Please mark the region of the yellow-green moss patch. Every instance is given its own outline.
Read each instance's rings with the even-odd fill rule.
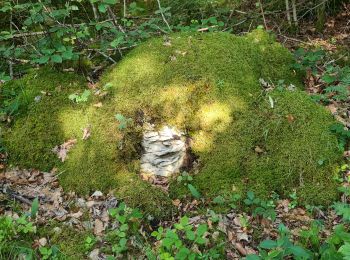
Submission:
[[[288,84],[292,83],[300,89],[300,82],[290,69],[292,58],[290,53],[263,31],[259,30],[244,37],[239,37],[224,33],[192,34],[173,34],[169,36],[170,43],[165,44],[162,38],[153,39],[142,44],[131,52],[118,64],[103,76],[100,86],[110,86],[107,97],[94,97],[87,103],[82,105],[72,104],[65,93],[54,95],[30,106],[26,117],[17,120],[12,130],[7,135],[12,163],[46,169],[54,165],[59,166],[61,184],[67,189],[85,193],[98,189],[105,191],[112,189],[131,206],[142,208],[146,211],[159,217],[171,214],[171,201],[167,194],[145,182],[138,176],[139,162],[140,129],[142,122],[151,122],[158,126],[168,124],[184,131],[192,138],[192,150],[199,159],[200,171],[194,178],[193,184],[207,197],[235,191],[253,190],[264,196],[274,191],[286,196],[295,189],[302,202],[309,203],[328,203],[335,198],[334,170],[342,155],[337,148],[337,139],[329,132],[329,126],[335,122],[326,110],[315,103],[299,89],[292,91],[286,89],[264,92],[259,83],[260,78],[273,82],[283,79]],[[49,148],[73,138],[77,138],[77,144],[69,151],[68,158],[64,163],[59,163]],[[133,120],[126,129],[120,129],[116,113]],[[172,198],[183,195],[184,190],[175,183],[169,187]],[[86,140],[82,140],[82,129],[91,126],[91,136]],[[100,101],[104,105],[99,108],[93,105]],[[25,154],[40,154],[43,158],[36,157]]]

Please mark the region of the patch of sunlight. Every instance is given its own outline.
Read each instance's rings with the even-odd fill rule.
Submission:
[[[165,102],[169,101],[179,103],[183,103],[187,101],[189,97],[189,96],[193,91],[195,87],[196,86],[190,85],[171,85],[164,88],[160,94],[159,92],[159,98],[158,98],[160,102]]]
[[[200,123],[201,128],[208,131],[215,132],[222,132],[226,130],[232,121],[231,110],[231,109],[230,105],[222,103],[217,102],[210,104],[206,104],[201,107],[196,116],[198,119]]]
[[[193,142],[191,146],[192,149],[197,152],[207,152],[211,150],[213,146],[214,138],[213,134],[203,131],[197,131],[199,132],[195,132],[192,136]]]
[[[128,58],[124,60],[119,64],[118,63],[116,73],[111,74],[113,80],[116,85],[120,82],[120,78],[125,79],[123,80],[127,79],[128,83],[138,81],[148,81],[153,77],[158,74],[162,63],[158,60],[156,56],[146,53],[138,53],[138,55]],[[130,88],[127,89],[130,90]]]
[[[60,112],[58,116],[58,122],[59,120],[61,126],[61,130],[63,131],[65,138],[82,138],[83,134],[83,129],[89,125],[89,121],[87,113],[82,110],[69,108],[61,111]]]

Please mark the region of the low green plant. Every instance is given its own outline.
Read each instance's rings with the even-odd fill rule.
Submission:
[[[290,201],[288,205],[289,210],[290,209],[294,209],[298,204],[298,199],[296,191],[295,191],[289,195]]]
[[[237,193],[234,193],[230,195],[232,196],[227,197],[227,198],[223,196],[218,196],[213,199],[213,203],[220,205],[225,205],[225,204],[229,205],[231,209],[236,209],[241,198],[241,195]]]
[[[97,241],[95,237],[91,235],[90,235],[88,236],[87,236],[85,240],[84,247],[87,253],[89,251],[93,248]]]
[[[185,216],[180,219],[179,223],[174,224],[174,228],[160,228],[156,231],[153,231],[151,235],[157,239],[160,243],[157,253],[160,259],[164,259],[168,260],[173,259],[220,259],[222,255],[220,253],[224,244],[211,241],[208,235],[208,226],[205,224],[201,224],[196,228],[189,223],[189,218]]]
[[[40,247],[39,250],[41,257],[41,259],[46,260],[50,259],[51,260],[56,260],[60,259],[60,252],[57,246],[56,246],[49,247]]]
[[[248,206],[253,209],[252,210],[253,216],[261,216],[264,218],[269,219],[273,221],[276,219],[275,205],[273,200],[270,200],[266,201],[256,197],[255,196],[254,192],[250,191],[248,191],[247,193],[247,197],[248,198],[244,199],[244,204]]]
[[[259,251],[259,256],[255,255],[248,255],[246,259],[248,260],[263,259],[284,259],[288,257],[292,257],[295,259],[310,259],[310,253],[302,247],[294,244],[290,239],[290,233],[286,226],[280,224],[278,228],[279,235],[278,239],[274,240],[267,239],[261,242],[258,247]]]
[[[326,59],[327,56],[325,51],[321,50],[314,51],[310,51],[303,49],[298,49],[294,54],[297,61],[293,64],[293,68],[303,72],[310,71],[316,78],[320,78],[321,86],[322,89],[321,92],[312,96],[314,100],[323,102],[327,103],[333,101],[346,101],[350,93],[349,89],[350,81],[350,66],[345,66],[341,67],[333,62],[327,62]]]
[[[74,102],[78,103],[87,102],[91,94],[91,91],[89,90],[83,90],[85,91],[81,94],[74,93],[74,94],[69,95],[69,99]]]
[[[127,207],[125,203],[122,202],[118,207],[109,210],[109,214],[112,219],[113,225],[117,226],[117,228],[112,229],[107,232],[106,238],[107,242],[111,245],[111,251],[114,256],[119,257],[123,255],[129,249],[130,235],[137,234],[140,226],[140,222],[143,216],[138,209],[134,209]]]
[[[193,179],[192,176],[190,176],[188,172],[182,172],[180,176],[177,177],[177,182],[179,183],[183,183],[188,189],[193,197],[197,199],[201,198],[201,195],[199,191],[190,183]]]
[[[317,66],[321,64],[322,59],[324,58],[326,54],[324,50],[318,50],[312,51],[306,50],[303,48],[299,48],[294,52],[294,56],[296,61],[292,66],[292,68],[302,71],[305,71],[309,69],[311,70],[313,74],[317,74],[318,70]]]
[[[31,243],[33,236],[36,232],[36,227],[34,223],[30,220],[28,215],[25,214],[17,219],[15,219],[9,216],[0,216],[0,257],[6,257],[10,258],[12,257],[16,257],[20,254],[22,254],[29,258],[33,256],[35,252],[31,247]]]
[[[338,146],[341,151],[345,151],[345,150],[350,139],[350,131],[346,128],[345,128],[343,124],[339,123],[338,123],[331,125],[331,131],[335,133],[337,135],[338,139]]]
[[[123,115],[118,113],[118,114],[115,115],[116,120],[119,122],[118,128],[119,130],[123,130],[127,128],[133,121],[131,118],[127,118]]]

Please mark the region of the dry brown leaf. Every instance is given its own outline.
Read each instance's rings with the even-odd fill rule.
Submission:
[[[70,217],[78,219],[82,216],[83,216],[83,213],[80,211],[79,211],[75,213],[72,213],[69,215]]]
[[[233,243],[234,246],[240,254],[244,256],[247,255],[247,251],[246,250],[241,243]]]
[[[63,162],[66,160],[68,151],[76,144],[77,140],[75,139],[71,139],[61,145],[57,146],[52,149],[52,151],[56,153],[59,159]]]
[[[336,108],[335,104],[330,104],[327,106],[326,107],[333,115],[337,113],[337,106]]]
[[[181,204],[181,201],[178,199],[176,199],[172,201],[172,204],[177,207]]]
[[[94,224],[94,234],[98,236],[102,235],[103,229],[104,231],[104,226],[102,221],[98,219],[95,219]]]
[[[103,106],[102,102],[97,102],[99,103],[95,103],[93,106],[97,108],[101,108]]]
[[[256,153],[262,153],[265,151],[263,149],[258,146],[256,146],[255,149],[254,149]]]
[[[91,125],[88,126],[83,129],[83,135],[82,140],[86,140],[90,137],[91,133]]]
[[[42,246],[46,246],[47,242],[47,240],[44,236],[42,239],[41,237],[38,241],[41,247]]]
[[[295,117],[293,115],[289,114],[288,116],[287,114],[287,119],[289,123],[293,123],[295,121]]]

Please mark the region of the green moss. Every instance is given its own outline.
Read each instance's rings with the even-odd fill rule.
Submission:
[[[61,172],[60,181],[66,189],[87,193],[97,189],[114,189],[117,195],[133,206],[139,206],[147,212],[158,217],[169,215],[172,211],[170,198],[160,190],[141,180],[138,175],[140,138],[137,123],[140,114],[144,115],[143,120],[152,121],[158,126],[167,123],[185,131],[193,138],[192,150],[199,157],[200,170],[192,182],[205,196],[215,196],[222,193],[241,192],[252,189],[262,196],[274,191],[286,196],[295,188],[303,203],[328,203],[335,198],[335,183],[332,178],[335,166],[342,156],[337,149],[337,141],[328,128],[334,121],[326,110],[313,102],[300,90],[292,91],[275,91],[264,94],[259,84],[259,78],[275,82],[281,79],[300,87],[300,82],[290,69],[292,58],[290,53],[262,31],[257,31],[242,38],[224,33],[192,34],[170,34],[171,46],[165,46],[161,37],[146,42],[130,52],[128,56],[103,76],[100,86],[109,83],[113,86],[106,98],[95,97],[89,104],[82,106],[72,105],[64,94],[47,98],[49,106],[44,101],[30,107],[27,119],[19,119],[8,136],[9,144],[14,140],[11,151],[13,161],[21,165],[33,167],[58,165]],[[51,150],[53,146],[72,138],[77,138],[78,142],[70,151],[67,160],[63,164],[55,163]],[[119,113],[135,122],[127,130],[120,130],[114,116]],[[173,183],[170,188],[170,196],[177,197],[188,191]],[[90,139],[82,140],[82,131],[87,125],[92,126]],[[101,101],[104,105],[100,108],[93,107],[93,103]],[[274,108],[270,108],[269,95],[274,101]],[[38,154],[45,159],[30,155],[25,158],[25,154]],[[262,148],[262,153],[255,152],[256,147]],[[44,127],[37,127],[39,120]],[[44,163],[50,160],[50,165]]]
[[[77,231],[77,229],[72,227],[66,226],[60,224],[50,223],[49,225],[38,229],[38,233],[40,234],[40,237],[48,237],[49,239],[50,246],[56,245],[63,257],[62,259],[72,260],[79,259],[86,259],[85,239],[89,236],[93,236],[92,232],[86,231]],[[60,232],[53,231],[54,227],[58,227],[60,230]]]
[[[30,168],[37,168],[45,171],[50,170],[60,162],[52,151],[55,146],[61,144],[65,141],[65,135],[61,128],[60,122],[57,117],[61,110],[67,107],[75,108],[68,98],[69,95],[84,88],[85,84],[83,78],[70,73],[61,73],[45,68],[40,70],[34,70],[22,78],[8,83],[4,87],[19,93],[18,97],[20,106],[19,113],[12,128],[6,130],[4,141],[5,146],[10,154],[9,161],[12,164]],[[41,96],[40,102],[35,102],[34,100],[36,96]]]

